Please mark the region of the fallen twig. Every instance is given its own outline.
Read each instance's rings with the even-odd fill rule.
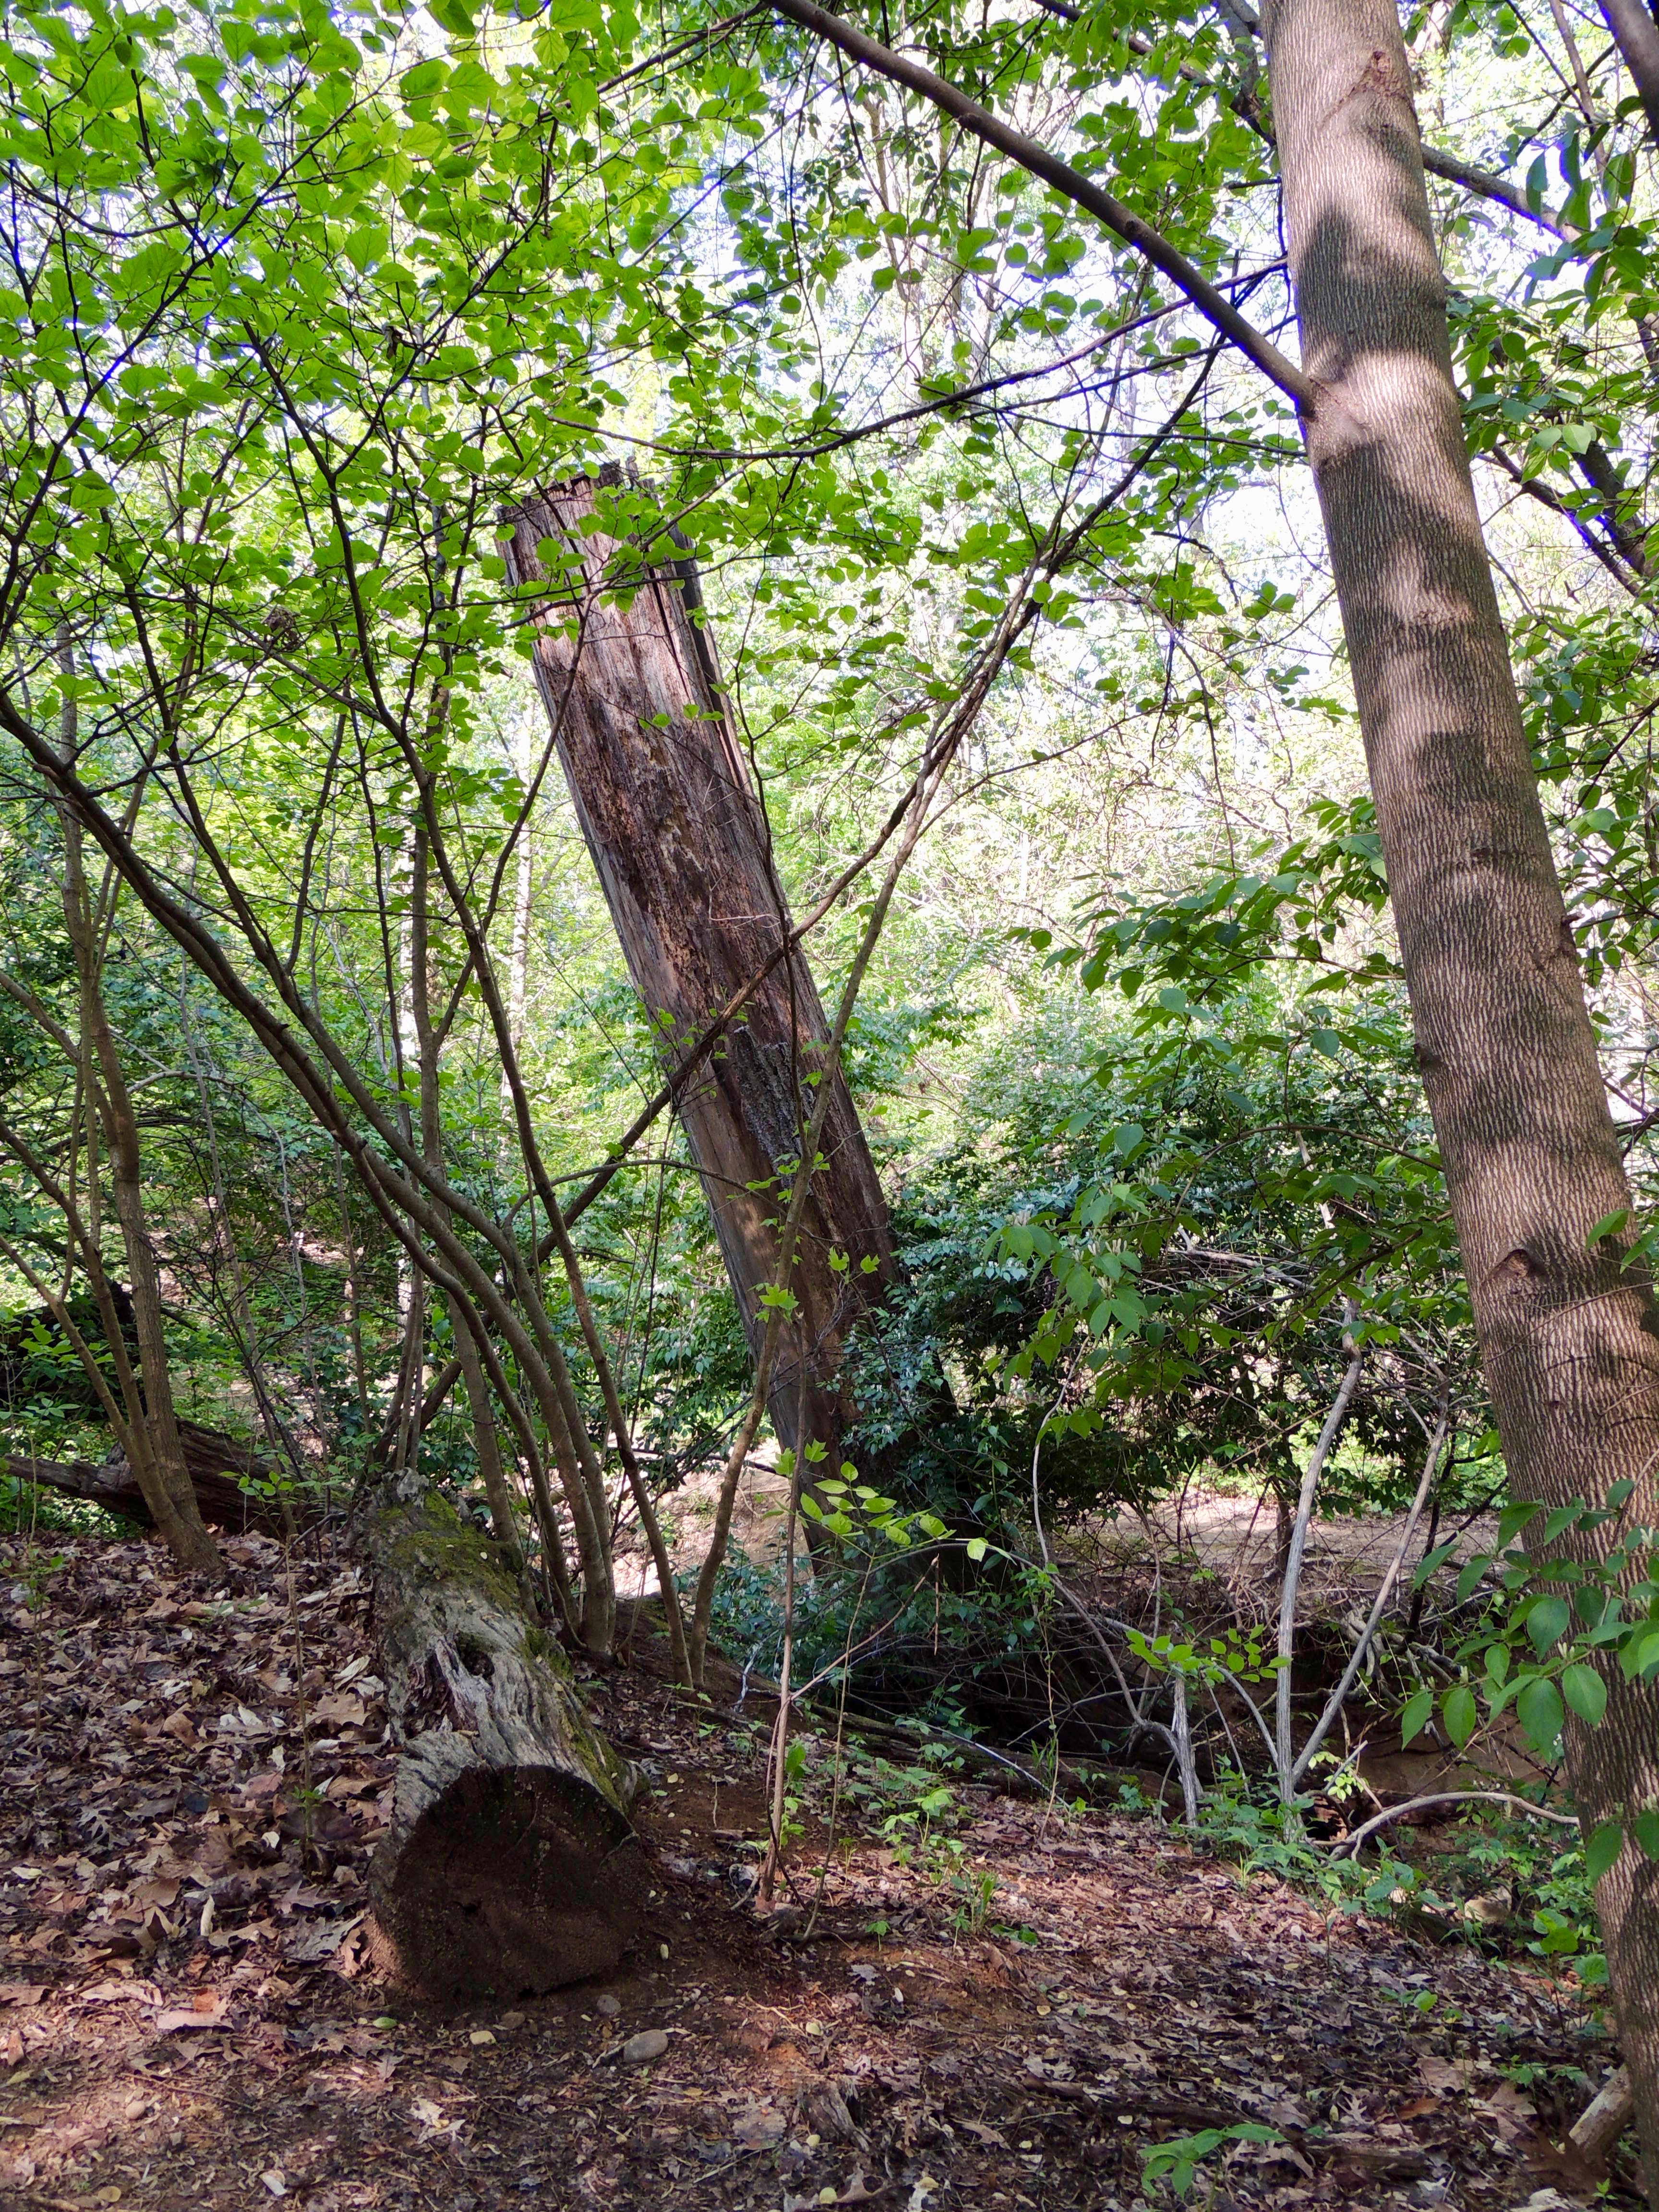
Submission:
[[[1577,1815],[1559,1813],[1509,1792],[1480,1791],[1455,1791],[1423,1795],[1384,1809],[1333,1846],[1333,1857],[1355,1854],[1368,1837],[1385,1826],[1414,1812],[1439,1806],[1467,1802],[1494,1803],[1510,1806],[1526,1816],[1541,1819],[1560,1825],[1577,1828],[1579,1825]]]

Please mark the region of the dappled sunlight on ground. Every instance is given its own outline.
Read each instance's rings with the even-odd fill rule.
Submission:
[[[167,1577],[151,1547],[70,1545],[33,1610],[19,1546],[3,1622],[4,1780],[0,2205],[304,2206],[307,2212],[499,2212],[504,2206],[797,2208],[824,2202],[1102,2211],[1137,2203],[1142,2155],[1164,2138],[1243,2124],[1269,2133],[1231,2151],[1215,2204],[1509,2207],[1567,2176],[1549,2141],[1551,2069],[1601,2069],[1606,2050],[1566,1988],[1457,1947],[1428,1948],[1195,1856],[1158,1826],[960,1785],[931,1832],[902,1821],[903,1778],[864,1759],[817,1888],[833,1797],[831,1745],[809,1738],[787,1910],[763,1923],[749,1911],[769,1705],[686,1700],[663,1680],[661,1643],[641,1631],[635,1667],[592,1681],[596,1711],[651,1785],[641,1816],[653,1861],[638,1936],[614,1978],[535,2001],[507,1990],[454,2018],[407,2005],[374,1983],[362,1927],[362,1877],[390,1769],[356,1571],[332,1557],[300,1560],[290,1608],[276,1547],[251,1544],[228,1601]],[[307,1835],[296,1678],[304,1684],[313,1785]]]

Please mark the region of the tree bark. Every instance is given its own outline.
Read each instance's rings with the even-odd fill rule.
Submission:
[[[368,1870],[380,1964],[410,1991],[441,2002],[539,1992],[611,1970],[633,1932],[645,1886],[646,1859],[628,1819],[635,1778],[591,1724],[562,1651],[531,1616],[487,1541],[434,1498],[404,1504],[382,1496],[364,1530],[393,1733],[401,1747],[391,1826]]]
[[[233,1532],[252,1528],[281,1535],[286,1528],[283,1501],[241,1490],[242,1475],[269,1476],[269,1467],[250,1446],[228,1436],[181,1420],[177,1431],[200,1516]],[[5,1473],[19,1481],[31,1482],[86,1500],[143,1525],[154,1525],[155,1516],[134,1468],[124,1451],[100,1464],[82,1461],[62,1462],[10,1455],[0,1463]],[[295,1521],[303,1523],[308,1516],[303,1501],[295,1498],[289,1509]]]
[[[1659,26],[1644,0],[1601,0],[1601,14],[1641,99],[1651,135],[1659,140]]]
[[[1599,1501],[1620,1478],[1637,1484],[1625,1524],[1659,1525],[1659,1334],[1646,1278],[1621,1268],[1631,1231],[1589,1243],[1596,1224],[1631,1205],[1522,724],[1467,461],[1406,56],[1389,0],[1272,0],[1263,11],[1304,369],[1320,393],[1304,426],[1340,598],[1425,1092],[1431,1109],[1491,1391],[1516,1495],[1553,1505]],[[1619,2026],[1652,2184],[1659,2171],[1659,1867],[1629,1841],[1598,1891]],[[1636,1686],[1609,1664],[1606,1719],[1594,1730],[1570,1722],[1565,1750],[1575,1802],[1587,1827],[1659,1803],[1659,1685]]]
[[[97,923],[82,866],[80,823],[65,809],[62,816],[65,857],[63,908],[76,964],[79,1004],[88,1082],[104,1133],[112,1194],[125,1252],[143,1398],[143,1436],[132,1455],[139,1480],[143,1480],[143,1455],[148,1450],[166,1505],[158,1494],[149,1500],[155,1523],[179,1564],[191,1571],[222,1576],[224,1565],[204,1526],[185,1461],[173,1398],[158,1270],[145,1216],[137,1119],[102,997]]]
[[[12,1241],[0,1237],[0,1250],[31,1286],[78,1362],[89,1396],[103,1413],[149,1518],[180,1565],[194,1571],[202,1565],[199,1549],[161,1471],[148,1421],[143,1392],[132,1363],[138,1334],[132,1301],[105,1273],[101,1251],[95,1115],[85,1131],[86,1218],[76,1200],[14,1128],[0,1122],[4,1145],[62,1214],[69,1237],[69,1252],[77,1257],[88,1283],[88,1304],[97,1316],[97,1327],[84,1334],[68,1299],[55,1293]],[[94,1342],[101,1341],[112,1372],[106,1375]],[[3,1378],[9,1346],[0,1341],[0,1380]],[[211,1572],[223,1572],[216,1553],[209,1544]],[[82,1092],[90,1087],[82,1052]],[[192,1499],[191,1507],[203,1542],[206,1541]]]
[[[411,1043],[418,1073],[422,1149],[428,1162],[441,1175],[445,1166],[440,1085],[440,1042],[431,1019],[431,958],[428,874],[423,828],[417,823],[411,836],[411,890],[409,910],[407,973],[403,989],[413,1033],[405,1044],[405,1060]],[[455,1350],[465,1384],[476,1454],[496,1539],[509,1571],[517,1578],[522,1567],[522,1553],[512,1499],[506,1479],[488,1383],[479,1351],[459,1301],[447,1300]],[[417,1443],[421,1425],[421,1386],[418,1370],[411,1378],[410,1399]]]
[[[549,584],[538,619],[535,666],[578,816],[634,981],[668,1064],[775,952],[789,925],[760,805],[729,719],[691,562],[653,571],[627,607],[605,599],[600,589],[616,542],[580,527],[593,514],[595,483],[580,478],[526,501],[509,519],[508,568],[514,581]],[[781,1197],[812,1102],[800,1079],[829,1030],[809,967],[799,952],[777,965],[678,1102],[750,1347],[757,1352],[765,1321],[760,1296],[776,1272]],[[895,1277],[886,1205],[851,1095],[838,1072],[792,1284],[798,1304],[779,1348],[768,1400],[774,1430],[787,1446],[817,1439],[836,1464],[857,1413],[840,1368],[848,1334]],[[551,539],[560,560],[544,562],[538,546]]]

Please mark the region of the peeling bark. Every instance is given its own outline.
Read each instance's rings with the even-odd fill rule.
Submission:
[[[368,1517],[366,1548],[373,1570],[374,1612],[395,1736],[401,1747],[391,1826],[369,1869],[380,1965],[410,1991],[441,2002],[544,1991],[612,1969],[634,1931],[643,1892],[646,1859],[628,1819],[635,1779],[588,1720],[567,1657],[529,1613],[489,1542],[430,1496],[411,1505],[383,1498]]]
[[[616,541],[580,527],[593,513],[595,483],[582,478],[527,499],[504,523],[511,579],[548,584],[538,619],[535,668],[578,816],[632,975],[669,1065],[776,951],[790,922],[771,862],[764,816],[730,720],[691,562],[654,570],[626,607],[600,592]],[[775,967],[677,1102],[752,1351],[758,1349],[765,1320],[760,1295],[775,1274],[784,1182],[813,1102],[799,1079],[827,1042],[828,1026],[811,971],[799,951]],[[840,1370],[848,1336],[896,1275],[885,1201],[851,1095],[838,1072],[791,1285],[799,1304],[779,1347],[768,1397],[773,1427],[785,1445],[816,1438],[836,1463],[856,1412]]]

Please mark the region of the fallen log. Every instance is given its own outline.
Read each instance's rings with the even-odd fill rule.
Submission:
[[[530,1612],[489,1540],[430,1495],[412,1504],[384,1498],[365,1514],[364,1547],[373,1573],[374,1606],[394,1737],[401,1747],[390,1827],[370,1866],[368,1883],[378,1964],[410,1993],[441,2001],[538,1993],[611,1970],[634,1933],[647,1864],[628,1817],[636,1778],[591,1723],[566,1656]]]
[[[1635,2104],[1628,2069],[1620,2065],[1610,2076],[1570,2132],[1571,2144],[1596,2169],[1604,2172],[1607,2155],[1634,2118]]]
[[[241,1489],[244,1478],[268,1481],[270,1469],[254,1447],[245,1442],[182,1419],[178,1425],[186,1466],[204,1522],[237,1533],[252,1530],[281,1534],[284,1526],[283,1503],[278,1498]],[[0,1464],[6,1474],[21,1483],[33,1483],[63,1494],[82,1498],[146,1528],[153,1525],[151,1514],[125,1455],[118,1451],[102,1463],[78,1460],[66,1462],[7,1455]],[[293,1497],[289,1503],[296,1524],[312,1517],[302,1500]]]

